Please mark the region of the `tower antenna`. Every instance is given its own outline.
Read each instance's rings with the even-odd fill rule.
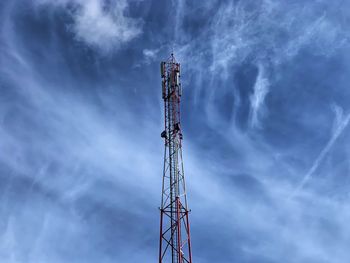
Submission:
[[[182,156],[182,141],[183,137],[181,128],[180,109],[180,104],[182,93],[182,87],[180,81],[180,63],[177,62],[172,52],[167,61],[161,62],[162,94],[164,105],[165,128],[161,135],[165,142],[164,161],[160,215],[160,230],[159,253],[159,263],[192,263],[189,215],[189,211],[187,201],[184,170]]]

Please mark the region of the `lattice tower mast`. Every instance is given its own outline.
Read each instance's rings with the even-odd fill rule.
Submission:
[[[161,62],[162,96],[164,103],[165,129],[160,135],[164,139],[165,145],[161,203],[160,212],[160,231],[159,254],[159,263],[192,263],[189,216],[189,211],[187,202],[184,170],[182,156],[182,140],[183,138],[181,129],[180,106],[182,91],[180,80],[180,63],[177,63],[173,53],[167,61]]]

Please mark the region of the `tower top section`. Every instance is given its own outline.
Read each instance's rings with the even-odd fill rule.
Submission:
[[[180,102],[180,98],[182,94],[182,90],[180,82],[180,63],[177,62],[173,54],[173,52],[170,57],[165,61],[161,62],[160,66],[160,70],[162,81],[162,97],[164,100],[171,99]]]

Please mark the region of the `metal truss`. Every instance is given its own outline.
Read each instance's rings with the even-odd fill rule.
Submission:
[[[159,253],[159,263],[167,262],[176,263],[192,263],[189,217],[189,212],[187,204],[186,189],[183,163],[182,156],[182,137],[180,111],[180,101],[182,93],[182,89],[180,81],[180,64],[176,62],[175,58],[172,53],[170,57],[167,61],[161,63],[162,91],[162,97],[164,101],[165,130],[161,133],[161,137],[164,138],[165,145],[161,203],[160,212],[160,230]]]

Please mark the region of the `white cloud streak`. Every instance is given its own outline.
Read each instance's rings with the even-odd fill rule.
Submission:
[[[326,56],[332,55],[338,49],[348,44],[349,34],[340,19],[334,19],[333,15],[336,5],[327,5],[326,1],[308,2],[293,2],[288,3],[276,0],[247,0],[245,1],[230,1],[220,4],[218,8],[216,3],[200,3],[200,10],[204,10],[211,15],[210,24],[202,28],[201,32],[194,39],[180,21],[176,22],[178,34],[176,46],[182,61],[193,73],[194,78],[199,78],[198,83],[195,88],[195,95],[200,97],[203,93],[203,86],[211,85],[210,95],[203,99],[204,103],[211,104],[211,97],[220,92],[221,87],[209,81],[212,79],[226,79],[230,76],[235,76],[239,67],[245,63],[258,64],[261,60],[267,68],[275,73],[270,76],[262,76],[260,84],[256,83],[254,95],[251,97],[252,107],[250,122],[252,127],[257,127],[263,125],[257,120],[267,92],[266,86],[272,92],[273,85],[278,75],[280,64],[288,63],[299,54],[301,50],[312,47],[312,54]],[[181,8],[182,15],[177,19],[187,19],[194,14],[189,12],[184,4]],[[209,60],[211,62],[206,73],[202,72],[206,70],[197,66],[207,64]],[[216,109],[216,105],[210,105],[210,115]],[[227,85],[225,89],[231,89],[233,85]],[[215,8],[216,12],[209,12]],[[199,100],[196,96],[194,102]]]
[[[98,235],[104,232],[102,224],[107,222],[117,213],[115,234],[122,234],[123,228],[118,226],[118,220],[124,216],[126,204],[139,195],[122,196],[122,189],[128,189],[137,192],[147,193],[146,188],[154,188],[147,196],[157,204],[161,170],[157,156],[154,152],[155,145],[159,145],[159,158],[162,158],[162,142],[158,136],[147,135],[147,140],[140,141],[140,131],[147,133],[158,134],[157,124],[145,118],[145,123],[134,126],[136,117],[132,115],[130,108],[123,108],[123,99],[118,97],[113,102],[113,109],[118,108],[118,112],[121,116],[115,119],[97,110],[94,104],[68,91],[77,91],[76,83],[72,83],[65,68],[65,84],[59,87],[54,82],[50,81],[47,73],[58,69],[51,65],[42,70],[38,70],[38,65],[31,59],[23,42],[18,40],[18,35],[11,19],[11,10],[7,10],[8,17],[2,17],[1,46],[2,59],[0,61],[1,91],[12,94],[11,98],[3,97],[0,108],[0,151],[1,178],[6,180],[2,183],[10,190],[0,193],[0,257],[2,262],[33,262],[37,263],[86,262],[112,262],[111,256],[115,251],[98,255],[99,259],[95,259],[98,239],[107,247],[109,241]],[[130,257],[126,245],[113,260],[124,262],[128,260],[139,262],[142,258],[149,257],[147,249]],[[99,220],[101,224],[87,227],[89,218],[80,203],[85,198],[88,209],[95,209],[96,205],[102,210],[107,210],[105,218],[100,221],[101,211],[94,211],[94,223]],[[78,245],[85,235],[93,234],[94,238],[82,245]],[[143,210],[139,209],[134,216],[138,217],[144,214]],[[102,191],[97,185],[108,182]],[[68,243],[78,244],[73,249]],[[71,87],[62,92],[62,86]],[[135,186],[135,180],[139,182],[139,186]],[[59,255],[56,251],[66,251]],[[106,98],[105,93],[99,99]],[[137,166],[129,165],[137,162]],[[150,180],[155,182],[148,184]]]
[[[144,56],[144,60],[146,64],[148,64],[153,61],[156,60],[158,54],[160,50],[159,48],[157,49],[144,49],[142,52]]]
[[[300,183],[297,187],[292,193],[289,198],[291,198],[295,196],[305,185],[311,178],[328,153],[332,148],[335,143],[339,137],[347,127],[349,123],[350,119],[350,114],[347,115],[343,117],[343,111],[340,107],[336,106],[336,107],[333,106],[336,116],[333,127],[333,129],[331,137],[324,148],[322,150],[314,161],[312,165],[305,175],[304,176]]]
[[[254,92],[250,97],[251,106],[250,117],[250,123],[251,127],[260,127],[259,115],[260,116],[261,116],[263,112],[264,102],[265,98],[269,91],[269,81],[266,75],[264,66],[260,63],[259,65],[258,63],[258,73],[254,87]]]
[[[348,255],[347,250],[348,235],[350,230],[346,225],[346,218],[350,218],[348,205],[323,195],[304,191],[301,199],[289,200],[285,198],[287,193],[291,191],[291,184],[285,184],[279,179],[275,180],[265,175],[275,173],[275,169],[257,176],[245,175],[241,177],[255,178],[244,188],[239,187],[239,181],[234,173],[226,181],[219,175],[227,169],[217,165],[217,160],[213,159],[205,161],[207,166],[203,167],[203,160],[196,158],[194,151],[187,160],[187,169],[192,173],[190,179],[191,206],[194,212],[192,218],[199,224],[211,224],[208,232],[201,236],[203,242],[210,240],[209,236],[214,235],[224,227],[225,234],[220,235],[222,240],[228,237],[236,236],[242,234],[254,237],[254,242],[246,242],[241,240],[236,242],[227,241],[230,248],[239,247],[237,251],[244,253],[245,257],[262,260],[266,259],[270,262],[277,262],[288,255],[293,257],[292,262],[303,262],[308,260],[318,262],[334,262],[341,263],[346,261]],[[215,211],[216,216],[212,217],[204,223],[201,217],[207,211]],[[342,233],[330,235],[327,226],[340,228]],[[254,156],[249,159],[255,164],[260,161],[260,156]],[[255,184],[259,185],[259,192],[251,191],[250,187]],[[223,253],[225,245],[221,244],[217,249]],[[335,214],[332,218],[326,219],[329,213]],[[257,220],[257,218],[264,218],[269,220]],[[324,222],[326,227],[321,227]],[[206,189],[205,194],[202,189]],[[261,237],[262,242],[258,241]]]
[[[222,70],[226,70],[231,64],[240,64],[248,58],[253,56],[256,60],[267,59],[275,65],[289,60],[297,55],[302,48],[312,44],[315,52],[325,55],[330,54],[337,48],[341,46],[346,42],[349,35],[342,30],[341,24],[337,23],[328,16],[326,12],[322,13],[315,11],[314,3],[306,4],[287,4],[283,2],[272,0],[264,0],[260,1],[234,1],[222,6],[215,15],[210,32],[215,32],[210,39],[214,56],[212,68],[215,72]]]

